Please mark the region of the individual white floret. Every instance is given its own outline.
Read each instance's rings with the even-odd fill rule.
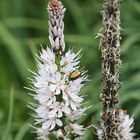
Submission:
[[[72,132],[76,135],[81,135],[79,136],[84,135],[85,131],[85,129],[83,125],[79,125],[75,123],[76,124],[70,124],[70,127],[74,130]]]

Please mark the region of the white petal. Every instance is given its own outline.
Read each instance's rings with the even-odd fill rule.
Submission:
[[[61,120],[60,119],[56,119],[56,124],[59,126],[63,126],[63,124]]]
[[[50,117],[48,118],[52,118],[56,117],[56,114],[57,110],[55,109],[53,109],[53,110],[49,112],[48,116]]]
[[[41,113],[45,111],[45,108],[42,106],[38,107],[35,111],[38,113]]]
[[[70,105],[73,110],[76,111],[77,111],[77,108],[74,102],[72,101],[70,101]]]
[[[61,92],[62,91],[58,88],[57,87],[55,94],[55,95],[59,95]]]
[[[53,130],[54,129],[56,124],[55,125],[55,121],[53,121],[51,125],[50,131],[51,130]]]
[[[58,49],[59,49],[60,45],[59,42],[59,38],[57,37],[55,41],[55,48]]]
[[[50,106],[53,102],[50,98],[48,102],[47,101],[47,106]]]
[[[69,101],[68,95],[65,93],[63,93],[63,98],[65,101]]]
[[[56,25],[59,31],[60,22],[57,18],[56,23]]]
[[[64,107],[63,108],[64,113],[69,114],[70,114],[70,109],[66,106]]]
[[[61,110],[59,111],[58,112],[58,118],[61,118],[62,116],[63,115]]]
[[[46,122],[42,124],[42,129],[48,129],[50,127],[51,123],[50,119],[49,121]]]
[[[50,80],[51,82],[52,83],[56,83],[56,75],[54,74],[52,74],[50,79],[52,80]]]
[[[56,80],[58,83],[61,79],[61,75],[60,72],[57,72],[56,75]]]
[[[59,26],[58,31],[59,38],[62,34],[63,32],[63,31]]]
[[[53,93],[55,91],[56,87],[56,85],[55,84],[51,84],[49,87],[49,88]]]
[[[47,51],[49,56],[53,63],[55,62],[55,55],[51,49],[49,48],[47,48]]]
[[[58,31],[56,26],[53,27],[53,32],[55,36],[58,36]]]
[[[49,36],[49,39],[52,47],[54,48],[55,44],[55,43],[51,36]]]

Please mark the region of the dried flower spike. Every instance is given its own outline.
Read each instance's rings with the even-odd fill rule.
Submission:
[[[33,72],[34,75],[32,79],[32,90],[37,93],[32,95],[37,102],[37,104],[31,104],[31,108],[35,111],[35,115],[33,115],[35,118],[35,128],[38,135],[38,140],[46,140],[50,139],[50,135],[54,135],[58,139],[70,140],[71,136],[74,138],[78,138],[84,134],[86,129],[83,125],[79,125],[76,121],[83,116],[86,109],[82,107],[82,103],[84,99],[84,97],[80,95],[80,90],[84,85],[84,84],[87,79],[85,72],[81,70],[79,65],[80,61],[80,50],[78,53],[74,53],[70,50],[66,53],[64,52],[65,48],[64,35],[63,36],[64,25],[63,20],[65,9],[61,2],[57,0],[53,0],[48,3],[49,25],[49,37],[52,48],[42,49],[42,51],[38,57],[39,59],[37,72]]]
[[[103,19],[103,26],[102,33],[99,34],[100,42],[102,65],[102,75],[103,89],[101,95],[101,99],[103,103],[103,111],[101,119],[101,124],[99,128],[97,128],[97,132],[98,138],[100,140],[134,140],[134,133],[131,132],[133,128],[132,126],[133,122],[133,119],[128,116],[124,111],[120,110],[118,106],[118,91],[120,87],[119,74],[119,68],[121,63],[120,56],[120,38],[121,40],[120,33],[121,28],[120,25],[120,4],[121,0],[104,0],[103,13],[102,11]],[[128,123],[127,127],[126,123]]]

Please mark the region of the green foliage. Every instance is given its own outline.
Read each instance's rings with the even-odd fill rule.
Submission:
[[[31,76],[27,69],[35,70],[35,62],[34,53],[37,53],[41,49],[40,44],[44,45],[49,44],[48,39],[48,30],[46,6],[48,1],[43,0],[39,1],[31,0],[0,0],[0,73],[0,139],[7,140],[31,140],[35,138],[35,134],[30,133],[31,129],[28,124],[33,122],[33,120],[29,114],[30,111],[27,107],[28,102],[32,100],[27,91],[23,87],[29,85],[27,78]],[[88,69],[88,74],[91,81],[86,84],[82,91],[86,96],[87,105],[93,105],[93,107],[88,110],[87,115],[79,121],[87,126],[92,123],[97,124],[98,123],[101,109],[101,104],[99,99],[99,95],[101,90],[100,59],[99,41],[95,39],[97,33],[101,27],[101,18],[100,12],[102,8],[102,0],[62,0],[67,9],[65,19],[65,36],[67,48],[73,48],[76,52],[83,47],[83,53],[81,65]],[[120,90],[120,105],[123,108],[128,110],[129,114],[133,115],[135,119],[135,131],[140,137],[140,70],[140,58],[139,60],[140,52],[140,4],[139,0],[124,0],[122,3],[121,17],[122,25],[122,62],[121,75],[122,87]],[[83,140],[96,140],[95,130],[89,130],[86,134]],[[11,82],[14,86],[14,93],[10,92]]]

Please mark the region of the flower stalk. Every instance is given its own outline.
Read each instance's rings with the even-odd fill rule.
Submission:
[[[120,33],[121,29],[120,24],[120,8],[121,0],[104,0],[103,10],[102,12],[103,20],[102,25],[103,23],[102,33],[99,33],[100,43],[101,54],[102,72],[102,78],[103,88],[100,96],[103,104],[103,112],[101,116],[101,124],[99,128],[97,130],[98,139],[101,140],[133,140],[134,135],[135,134],[130,132],[133,128],[133,119],[128,116],[126,112],[121,109],[119,109],[118,92],[120,87],[119,74],[119,69],[121,64],[120,55],[120,42],[121,38]],[[126,125],[125,127],[123,126]]]
[[[39,140],[49,140],[51,135],[55,136],[57,139],[68,140],[72,138],[78,138],[84,134],[86,130],[83,125],[77,124],[77,120],[84,115],[86,108],[83,108],[82,105],[84,98],[80,93],[81,88],[84,86],[85,81],[87,81],[87,77],[84,71],[80,69],[80,51],[77,53],[75,53],[70,50],[65,53],[64,28],[64,24],[63,20],[65,11],[66,10],[63,5],[59,0],[52,0],[48,3],[49,31],[49,37],[51,48],[44,49],[40,52],[38,64],[38,68],[36,72],[33,72],[34,75],[32,79],[32,85],[33,85],[31,90],[35,91],[36,94],[33,94],[33,98],[37,101],[37,104],[31,104],[31,108],[35,111],[35,115],[33,115],[35,118],[35,127],[37,135]]]

